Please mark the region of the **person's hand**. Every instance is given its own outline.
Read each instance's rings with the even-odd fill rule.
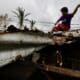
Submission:
[[[78,4],[77,6],[79,9],[80,5],[80,4]]]

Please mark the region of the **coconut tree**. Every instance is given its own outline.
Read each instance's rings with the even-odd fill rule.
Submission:
[[[34,20],[25,19],[25,21],[31,22],[30,23],[30,27],[32,31],[35,24],[37,22]]]
[[[30,22],[31,26],[30,24],[31,30],[33,30],[33,26],[35,25],[36,21],[32,20],[30,20]]]
[[[29,13],[25,13],[25,9],[24,9],[20,7],[18,7],[15,12],[14,10],[13,12],[16,16],[14,17],[17,17],[18,21],[18,22],[20,29],[23,27],[24,23],[24,21],[29,20],[25,18],[29,15],[31,14]]]

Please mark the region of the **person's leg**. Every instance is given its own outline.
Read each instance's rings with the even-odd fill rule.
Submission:
[[[59,25],[53,28],[52,31],[53,32],[61,31],[61,25],[59,23]]]
[[[65,26],[64,29],[64,31],[69,31],[70,29],[70,27],[69,26]]]
[[[53,32],[63,31],[67,31],[70,30],[70,26],[69,26],[65,24],[59,24],[59,25],[53,28],[52,31]]]

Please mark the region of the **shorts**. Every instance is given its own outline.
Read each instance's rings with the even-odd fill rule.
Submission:
[[[66,31],[70,30],[70,26],[66,24],[62,24],[64,23],[60,24],[52,29],[52,31]]]

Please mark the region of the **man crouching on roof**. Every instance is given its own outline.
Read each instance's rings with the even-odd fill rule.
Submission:
[[[55,23],[55,27],[52,30],[51,32],[57,32],[57,31],[67,31],[70,30],[70,24],[71,24],[71,21],[72,19],[78,10],[78,9],[80,7],[80,4],[76,6],[76,8],[74,9],[73,13],[68,13],[68,8],[66,7],[61,8],[61,13],[62,13],[62,16],[57,20],[57,22]],[[58,23],[61,21],[61,23],[59,24]],[[58,25],[57,24],[58,24]],[[57,26],[56,25],[57,25]]]

